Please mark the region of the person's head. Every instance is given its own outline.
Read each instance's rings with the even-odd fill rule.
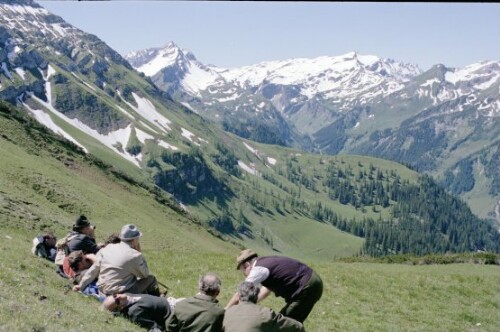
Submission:
[[[68,259],[70,268],[75,272],[79,272],[88,269],[93,264],[92,260],[91,260],[84,255],[83,251],[79,250],[78,251],[74,251],[69,254]]]
[[[103,308],[109,311],[114,312],[119,312],[123,310],[127,305],[128,303],[128,299],[126,295],[127,294],[115,294],[106,297],[102,304]]]
[[[241,251],[237,258],[236,257],[237,269],[241,270],[245,277],[248,276],[252,268],[254,260],[259,256],[256,253],[250,249],[246,249],[242,251]]]
[[[50,231],[48,231],[43,234],[44,243],[49,247],[55,247],[56,245],[57,239],[54,235],[54,233]]]
[[[113,233],[104,241],[105,245],[110,244],[114,244],[119,243],[121,242],[120,237],[121,236],[117,233]]]
[[[82,215],[77,218],[77,219],[74,225],[73,226],[73,231],[93,237],[95,228],[96,228],[95,225],[92,225],[86,216]]]
[[[124,242],[128,243],[131,247],[140,251],[139,239],[142,235],[142,234],[135,225],[131,224],[127,224],[122,227],[119,238],[123,242]]]
[[[199,291],[204,294],[212,297],[215,298],[219,295],[221,287],[221,281],[219,277],[215,274],[213,273],[206,273],[205,275],[201,276],[200,276],[198,284]]]
[[[248,302],[257,303],[258,296],[260,289],[257,285],[251,282],[249,282],[245,281],[240,284],[238,288],[239,300],[243,302]]]

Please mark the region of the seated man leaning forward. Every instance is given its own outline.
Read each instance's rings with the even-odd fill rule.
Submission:
[[[245,281],[263,285],[261,286],[257,302],[259,302],[264,299],[273,291],[276,296],[285,298],[286,304],[279,313],[303,323],[308,316],[315,304],[321,297],[323,289],[323,284],[321,278],[308,266],[294,259],[281,256],[275,256],[259,257],[256,253],[249,249],[244,249],[237,258],[237,269],[241,270],[246,278]],[[227,304],[226,309],[239,302],[239,296],[237,292]]]
[[[122,227],[120,236],[121,243],[109,244],[98,252],[96,256],[96,261],[86,272],[83,276],[79,284],[73,287],[74,292],[85,288],[93,279],[98,278],[97,284],[99,291],[105,295],[111,295],[126,292],[136,294],[147,294],[160,296],[160,291],[155,277],[150,274],[147,264],[142,254],[139,239],[142,234],[135,225],[129,224]]]
[[[165,331],[165,322],[171,313],[171,307],[167,299],[163,297],[159,297],[146,294],[133,294],[127,293],[125,294],[116,294],[106,297],[103,303],[103,307],[108,310],[114,312],[119,312],[133,322],[150,331]]]
[[[305,331],[303,325],[299,322],[291,318],[275,313],[272,309],[257,305],[257,301],[260,288],[254,283],[245,281],[239,285],[238,291],[239,299],[239,304],[230,307],[225,313],[223,323],[223,328],[225,332],[275,332],[273,331],[301,332]]]
[[[217,332],[222,331],[222,323],[224,315],[224,309],[219,306],[217,298],[220,292],[221,280],[214,274],[208,273],[199,278],[199,293],[193,297],[185,299],[176,303],[173,313],[169,317],[166,322],[166,332],[193,332],[197,331],[210,332]]]

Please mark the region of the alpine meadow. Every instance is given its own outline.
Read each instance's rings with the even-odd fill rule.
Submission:
[[[151,75],[141,71],[147,52],[122,57],[97,37],[79,30],[31,0],[0,0],[0,230],[2,257],[0,261],[0,331],[144,331],[127,320],[100,310],[99,301],[71,290],[70,281],[55,274],[55,264],[30,254],[32,239],[43,231],[53,231],[59,239],[67,234],[78,215],[85,214],[96,226],[96,242],[101,242],[126,224],[136,224],[143,234],[140,244],[151,271],[168,289],[168,296],[185,297],[196,295],[199,275],[215,271],[222,279],[221,306],[225,306],[244,277],[235,267],[235,258],[242,248],[250,248],[262,255],[286,255],[309,264],[324,279],[323,295],[304,324],[306,331],[496,331],[500,328],[499,275],[500,232],[494,212],[498,197],[498,142],[495,107],[499,100],[498,79],[493,83],[473,82],[487,88],[473,99],[461,96],[438,105],[408,96],[433,75],[392,63],[387,79],[402,80],[384,83],[386,92],[397,85],[406,93],[384,95],[373,85],[370,96],[384,97],[383,101],[362,98],[352,85],[342,100],[344,111],[335,113],[332,99],[308,100],[297,84],[237,85],[238,74],[217,72],[216,84],[191,95],[186,82],[194,57],[185,56],[183,66],[163,67]],[[467,100],[462,116],[476,112],[477,117],[457,137],[446,134],[426,136],[435,110],[453,107]],[[273,296],[260,303],[279,311],[284,301]],[[429,137],[439,150],[432,150],[422,143]],[[236,100],[224,93],[240,88]],[[487,120],[480,114],[488,105],[491,114]],[[498,63],[488,64],[489,70],[499,72]],[[370,67],[374,73],[388,63]],[[171,43],[169,51],[182,55]],[[353,132],[355,124],[363,132]],[[355,104],[364,99],[365,107]]]

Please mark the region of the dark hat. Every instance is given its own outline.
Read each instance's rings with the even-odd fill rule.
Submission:
[[[142,234],[135,225],[131,224],[126,224],[128,225],[123,226],[120,233],[120,239],[123,241],[130,241],[141,236],[142,236]]]
[[[255,252],[250,249],[246,249],[242,251],[241,251],[239,255],[236,259],[237,267],[237,271],[240,267],[240,265],[249,260],[258,256]]]
[[[96,227],[94,226],[93,226],[87,218],[86,216],[82,215],[78,217],[74,225],[73,224],[73,229],[74,231],[78,231],[86,227],[90,226],[94,228]]]

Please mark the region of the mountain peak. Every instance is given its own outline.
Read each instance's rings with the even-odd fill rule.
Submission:
[[[142,50],[130,52],[125,55],[125,59],[134,67],[139,71],[142,72],[148,76],[152,76],[164,68],[176,64],[180,64],[187,61],[197,61],[194,55],[188,49],[182,49],[172,41],[169,41],[165,46],[161,47],[150,48]]]

